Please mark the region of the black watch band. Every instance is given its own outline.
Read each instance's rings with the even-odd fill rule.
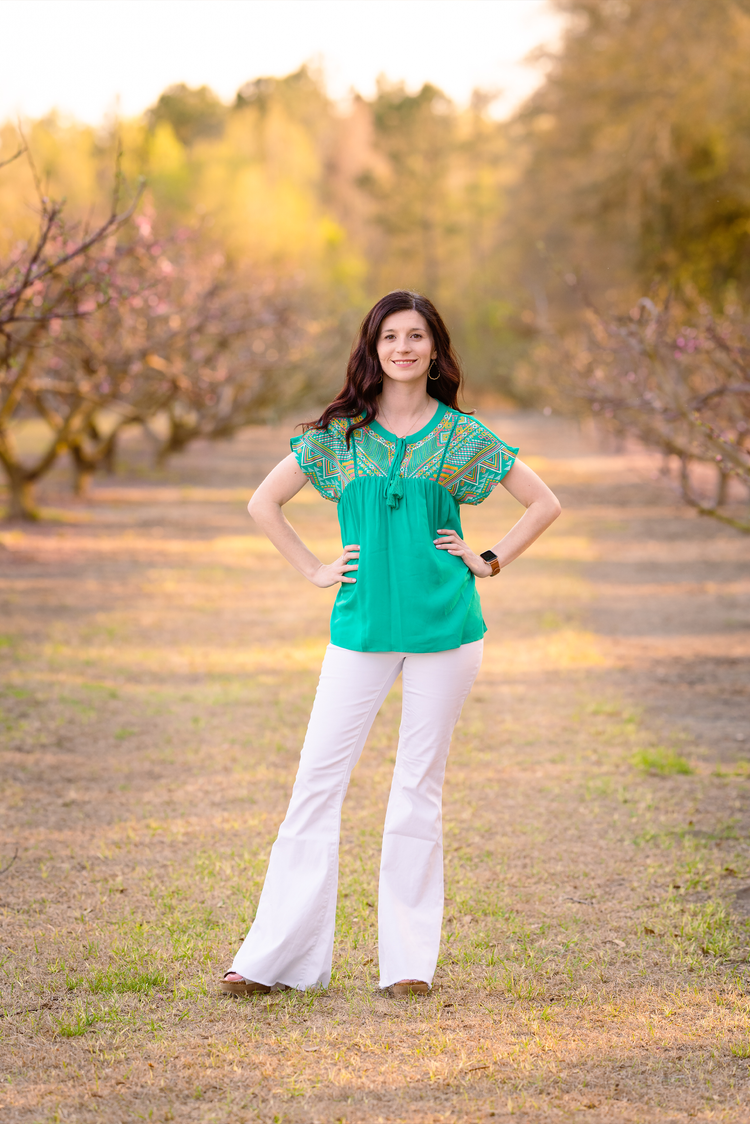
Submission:
[[[496,555],[490,550],[488,550],[481,553],[480,557],[490,564],[492,571],[490,576],[493,577],[501,572],[501,568]]]

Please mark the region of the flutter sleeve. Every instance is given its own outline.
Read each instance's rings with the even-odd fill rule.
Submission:
[[[350,459],[340,426],[333,422],[327,430],[310,429],[301,435],[290,438],[291,449],[300,467],[318,492],[325,498],[337,503],[350,476],[349,465]]]
[[[457,424],[450,441],[439,482],[450,491],[459,503],[477,505],[486,499],[512,466],[518,453],[518,448],[510,446],[504,442],[485,426],[474,418],[463,416]]]

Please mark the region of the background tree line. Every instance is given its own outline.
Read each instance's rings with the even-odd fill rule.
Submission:
[[[748,516],[725,509],[748,495],[750,481],[750,133],[750,5],[746,0],[684,0],[679,6],[655,0],[557,0],[568,20],[561,51],[549,59],[546,80],[509,125],[524,153],[523,170],[510,198],[515,221],[512,275],[522,280],[534,303],[523,314],[536,333],[527,355],[515,367],[515,387],[520,394],[543,396],[567,413],[591,414],[616,432],[632,434],[678,461],[682,497],[699,510],[750,532]]]
[[[566,17],[566,32],[556,53],[540,59],[546,74],[538,91],[506,122],[491,118],[491,96],[478,91],[461,111],[434,85],[413,93],[384,81],[373,98],[354,97],[345,109],[329,100],[320,77],[307,67],[287,77],[250,80],[226,106],[208,89],[167,89],[143,119],[95,129],[51,117],[28,126],[26,138],[35,166],[20,158],[0,170],[0,250],[7,280],[35,255],[46,198],[67,199],[57,236],[84,240],[112,176],[114,148],[120,144],[123,203],[143,176],[146,187],[134,217],[108,234],[95,254],[116,255],[107,292],[70,302],[76,316],[52,317],[39,284],[23,298],[47,315],[31,346],[23,347],[18,326],[6,329],[5,391],[24,365],[26,390],[5,397],[0,408],[0,439],[9,445],[14,419],[36,414],[50,426],[50,445],[22,476],[68,449],[78,466],[80,483],[111,455],[117,431],[129,424],[145,424],[161,457],[197,436],[225,435],[246,422],[315,408],[339,385],[348,345],[360,314],[382,291],[399,286],[424,290],[444,309],[467,369],[469,401],[492,393],[527,403],[548,403],[573,414],[592,413],[674,454],[643,399],[621,408],[614,384],[634,372],[611,345],[623,323],[645,324],[646,298],[664,314],[659,322],[670,346],[688,330],[716,339],[731,334],[734,374],[710,365],[721,349],[705,343],[701,379],[672,363],[673,398],[692,419],[710,389],[710,410],[683,451],[688,481],[693,460],[726,467],[715,447],[697,440],[707,424],[729,445],[734,476],[747,475],[747,305],[750,280],[750,10],[745,0],[554,0]],[[59,396],[78,379],[85,383],[88,409],[75,408],[73,426]],[[655,351],[645,348],[637,369],[664,381]],[[2,129],[2,154],[14,152],[19,140],[11,124]],[[93,403],[91,372],[115,371],[95,385],[110,388]],[[608,385],[607,401],[596,399],[591,379]],[[85,265],[102,275],[91,251]]]

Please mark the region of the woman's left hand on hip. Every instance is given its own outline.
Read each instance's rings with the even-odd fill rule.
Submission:
[[[433,540],[438,550],[446,550],[452,555],[461,557],[472,573],[477,577],[483,578],[491,576],[492,570],[491,565],[473,551],[461,538],[456,530],[446,529],[438,529],[439,537]]]

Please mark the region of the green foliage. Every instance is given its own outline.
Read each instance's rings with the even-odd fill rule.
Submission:
[[[670,775],[689,775],[693,773],[693,769],[685,758],[676,753],[674,749],[661,746],[654,746],[636,751],[631,758],[633,764],[639,769],[647,773],[654,773],[665,776]]]
[[[68,1038],[81,1036],[91,1027],[95,1024],[97,1020],[94,1015],[80,1007],[67,1017],[59,1018],[54,1020],[57,1035]]]
[[[373,228],[367,233],[371,271],[368,287],[373,294],[397,287],[408,287],[427,292],[445,311],[466,364],[470,382],[508,386],[515,336],[508,326],[513,309],[503,276],[506,251],[497,236],[506,208],[506,184],[509,175],[506,130],[487,117],[488,99],[477,93],[470,109],[461,114],[437,86],[426,84],[413,96],[402,86],[382,82],[371,107],[374,150],[358,180],[361,190],[372,199]]]
[[[106,966],[92,968],[89,972],[76,974],[66,973],[65,982],[66,988],[71,991],[86,989],[92,994],[105,995],[148,994],[159,988],[168,987],[169,979],[164,970],[157,965],[153,949],[144,944],[145,932],[140,924],[128,924],[122,939],[112,947],[110,961]],[[95,955],[99,951],[96,946],[89,945],[88,954]]]
[[[519,268],[527,272],[539,240],[567,268],[581,268],[593,291],[631,294],[659,277],[718,299],[735,283],[746,289],[750,283],[750,201],[744,188],[750,174],[750,15],[730,0],[688,0],[672,5],[645,0],[605,4],[595,0],[557,0],[556,5],[568,17],[568,31],[543,85],[519,114],[515,132],[527,163],[512,214],[519,230]]]
[[[723,903],[713,901],[701,905],[688,907],[681,924],[679,936],[684,940],[695,943],[702,954],[723,957],[730,955],[736,947],[738,942],[737,921]]]
[[[387,159],[387,171],[379,176],[371,170],[361,175],[360,182],[376,201],[376,221],[388,237],[380,246],[380,269],[395,288],[394,272],[400,276],[402,286],[424,290],[437,296],[444,270],[450,267],[450,248],[457,232],[457,215],[451,215],[447,197],[448,178],[459,143],[458,124],[454,107],[438,88],[426,83],[417,95],[408,95],[402,86],[390,87],[382,84],[372,107],[377,150]]]
[[[148,993],[157,988],[166,986],[168,982],[166,974],[159,970],[125,965],[94,971],[85,981],[90,991],[96,994],[117,994],[134,993],[141,994]]]
[[[155,126],[164,121],[168,122],[181,143],[187,146],[202,138],[221,136],[227,111],[215,94],[206,85],[194,90],[183,84],[178,84],[170,87],[162,93],[149,115],[152,125]]]

